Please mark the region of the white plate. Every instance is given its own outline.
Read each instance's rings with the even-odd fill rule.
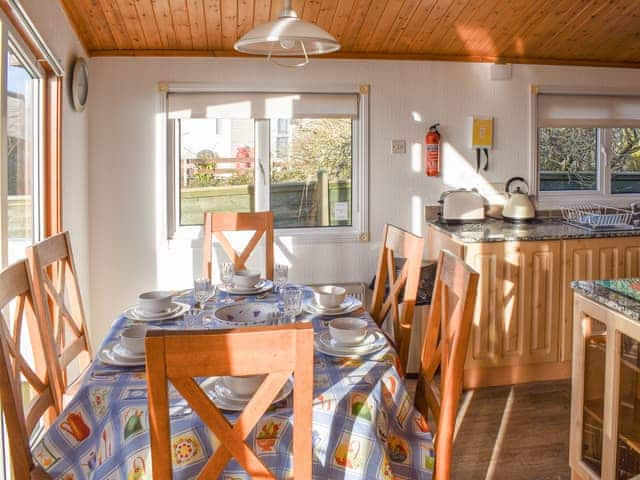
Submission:
[[[346,308],[338,310],[328,310],[319,308],[315,303],[305,303],[303,306],[303,310],[309,313],[317,315],[334,316],[344,315],[352,312],[357,310],[362,307],[362,302],[352,297],[351,304]],[[347,302],[345,301],[343,304]]]
[[[192,307],[185,303],[177,302],[173,302],[174,306],[169,313],[155,316],[140,315],[137,310],[137,306],[130,307],[123,313],[126,317],[132,320],[142,322],[154,322],[174,319],[181,316]]]
[[[120,343],[113,344],[112,351],[115,356],[122,359],[135,361],[144,360],[146,354],[136,354],[130,351]]]
[[[101,350],[99,351],[97,356],[100,361],[105,364],[115,366],[141,366],[145,365],[145,360],[143,356],[141,359],[126,359],[125,357],[121,357],[115,353],[114,353],[113,349],[116,343],[111,343]]]
[[[376,352],[385,347],[387,343],[383,334],[378,331],[373,331],[368,334],[362,344],[353,347],[340,345],[336,345],[332,340],[329,332],[325,331],[317,335],[314,341],[317,350],[326,355],[337,357],[357,357],[371,354]]]
[[[129,308],[134,308],[135,315],[141,318],[149,318],[147,319],[163,317],[172,315],[181,308],[179,303],[172,302],[170,307],[166,311],[151,313],[153,312],[146,312],[140,309],[138,305]]]
[[[246,288],[232,287],[228,288],[221,284],[217,286],[219,290],[226,293],[237,295],[250,295],[263,293],[269,291],[273,288],[273,282],[270,280],[266,280],[262,279],[255,287],[250,288]]]
[[[344,301],[339,305],[335,307],[325,307],[317,303],[313,300],[309,303],[317,310],[325,312],[330,312],[332,313],[346,310],[346,309],[351,307],[357,300],[352,297],[346,297]]]
[[[232,391],[227,388],[223,383],[224,377],[216,377],[208,386],[201,385],[201,387],[207,391],[218,408],[230,411],[242,411],[248,403],[250,399],[235,396]],[[291,394],[293,387],[293,382],[290,377],[272,403],[276,403],[284,399]]]

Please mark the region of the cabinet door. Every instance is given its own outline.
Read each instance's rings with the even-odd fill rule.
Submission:
[[[504,243],[468,245],[465,260],[480,273],[479,289],[467,367],[504,366],[558,361],[558,345],[557,336],[560,320],[560,242],[504,242]]]
[[[524,335],[525,345],[524,360],[528,363],[555,362],[559,357],[559,344],[558,335],[560,327],[561,310],[560,306],[561,252],[560,242],[530,242],[520,247],[525,254],[526,262],[525,293],[526,318]]]
[[[623,237],[619,238],[587,239],[565,241],[563,250],[564,262],[562,283],[563,295],[563,307],[561,337],[561,361],[571,360],[571,344],[573,309],[572,290],[569,284],[575,280],[611,279],[640,276],[640,237]]]
[[[500,342],[503,335],[499,335],[498,326],[502,323],[503,297],[504,251],[491,244],[471,244],[466,247],[465,261],[480,273],[478,291],[468,355],[467,365],[476,367],[493,366],[497,364],[502,350]]]

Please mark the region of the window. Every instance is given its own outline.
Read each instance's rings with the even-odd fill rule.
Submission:
[[[25,57],[14,42],[9,42],[9,49],[6,54],[7,66],[6,118],[7,148],[7,179],[8,259],[9,263],[24,257],[25,247],[38,240],[40,235],[40,190],[39,186],[40,160],[40,126],[41,116],[40,93],[41,83],[39,75],[35,69],[28,64]]]
[[[169,92],[166,97],[169,145],[169,171],[174,177],[169,202],[169,230],[201,225],[206,211],[233,212],[273,210],[275,227],[296,234],[310,231],[361,235],[366,227],[363,198],[367,182],[362,180],[366,171],[364,117],[366,111],[360,93],[263,93]]]
[[[614,200],[622,194],[640,194],[640,97],[624,96],[548,94],[542,93],[537,96],[537,151],[536,174],[539,198],[553,198],[555,192],[573,192],[573,200]]]

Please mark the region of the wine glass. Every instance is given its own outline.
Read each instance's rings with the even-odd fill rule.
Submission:
[[[233,299],[232,299],[227,291],[233,287],[233,279],[235,272],[233,263],[226,262],[221,265],[220,277],[223,284],[225,288],[226,296],[220,302],[224,304],[233,303]]]
[[[212,287],[210,279],[206,277],[202,278],[196,278],[194,281],[194,297],[197,303],[197,306],[201,309],[203,308],[204,304],[212,295]]]
[[[276,264],[274,267],[274,275],[275,291],[276,293],[280,292],[281,288],[287,283],[288,279],[288,266],[284,264]]]
[[[292,285],[287,285],[282,288],[282,297],[284,306],[285,322],[286,323],[290,322],[295,323],[295,317],[301,312],[302,306],[302,289]]]

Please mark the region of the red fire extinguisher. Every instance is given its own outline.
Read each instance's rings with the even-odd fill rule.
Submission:
[[[438,176],[440,172],[440,142],[441,136],[437,129],[440,124],[438,123],[431,126],[425,137],[426,149],[426,176]]]

